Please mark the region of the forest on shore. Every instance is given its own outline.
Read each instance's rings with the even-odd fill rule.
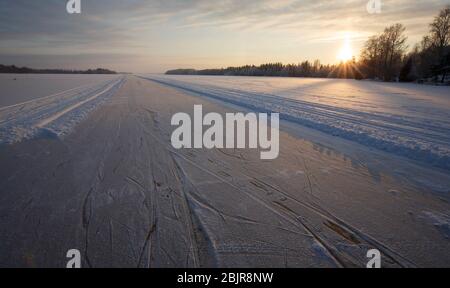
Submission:
[[[212,75],[235,76],[265,76],[298,77],[336,78],[359,79],[372,79],[386,81],[417,82],[421,83],[428,82],[450,84],[450,5],[441,10],[429,25],[429,33],[423,37],[422,41],[410,49],[407,44],[406,27],[398,23],[385,28],[383,32],[369,38],[365,43],[358,59],[354,57],[351,61],[324,65],[318,59],[312,62],[306,61],[296,64],[268,63],[257,66],[253,65],[215,69],[196,70],[192,69],[178,69],[166,71],[166,75]]]
[[[117,74],[117,72],[106,69],[100,68],[84,70],[75,70],[53,69],[36,69],[25,67],[17,67],[13,65],[8,66],[0,64],[0,73],[4,73],[25,74]]]

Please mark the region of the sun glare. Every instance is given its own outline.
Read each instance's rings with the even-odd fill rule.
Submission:
[[[352,59],[353,55],[353,53],[349,37],[347,36],[344,41],[344,43],[338,55],[337,56],[338,60],[343,61],[348,61]]]

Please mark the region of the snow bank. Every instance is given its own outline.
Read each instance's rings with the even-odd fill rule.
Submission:
[[[450,100],[448,96],[450,91],[449,87],[429,87],[395,84],[373,83],[343,80],[293,79],[242,77],[222,77],[141,75],[140,77],[192,93],[212,98],[261,112],[279,112],[281,118],[336,136],[342,137],[356,142],[415,160],[422,161],[441,168],[450,169]]]
[[[78,123],[87,116],[90,112],[116,92],[120,87],[124,80],[122,77],[116,78],[98,83],[73,89],[60,93],[17,104],[11,106],[0,108],[0,144],[11,144],[26,139],[34,137],[59,137],[67,133]]]

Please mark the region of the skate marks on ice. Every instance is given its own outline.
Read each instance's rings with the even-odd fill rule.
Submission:
[[[260,161],[258,151],[221,149],[209,150],[174,150],[170,144],[170,117],[175,112],[189,112],[195,103],[203,103],[206,110],[226,113],[226,108],[135,77],[128,77],[118,92],[62,139],[30,139],[0,149],[2,162],[0,188],[0,229],[1,235],[0,266],[38,266],[63,267],[67,250],[77,248],[82,252],[83,267],[365,267],[367,249],[377,248],[382,252],[385,267],[421,266],[429,263],[434,256],[440,266],[450,260],[439,248],[428,257],[421,257],[432,250],[423,239],[432,239],[442,250],[449,246],[432,226],[429,230],[421,221],[411,222],[406,211],[445,211],[446,204],[416,197],[412,187],[397,187],[395,181],[382,177],[381,183],[374,181],[366,170],[354,167],[340,158],[317,152],[312,145],[282,133],[281,157],[275,161]],[[408,190],[411,199],[394,199],[389,189]],[[418,243],[419,252],[405,247],[411,243]],[[412,233],[416,228],[420,233]]]

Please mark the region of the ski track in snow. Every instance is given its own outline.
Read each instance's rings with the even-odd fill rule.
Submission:
[[[87,116],[92,111],[112,95],[120,88],[124,81],[124,77],[119,77],[112,80],[103,81],[97,84],[85,85],[77,87],[44,97],[0,108],[0,144],[10,144],[34,137],[59,137],[64,135],[70,131],[73,127]]]
[[[450,169],[450,100],[444,97],[450,89],[441,86],[436,94],[436,87],[418,86],[414,90],[414,95],[409,95],[411,86],[395,86],[391,83],[384,87],[382,83],[360,82],[353,82],[346,80],[331,80],[319,82],[321,80],[298,79],[298,87],[292,86],[292,79],[266,78],[225,77],[140,75],[141,78],[153,81],[188,92],[216,99],[260,112],[279,112],[281,119],[287,120],[336,136],[357,142],[364,145],[430,164],[443,169]],[[343,86],[338,89],[328,89],[324,87],[330,83]],[[312,89],[307,86],[317,86]]]

